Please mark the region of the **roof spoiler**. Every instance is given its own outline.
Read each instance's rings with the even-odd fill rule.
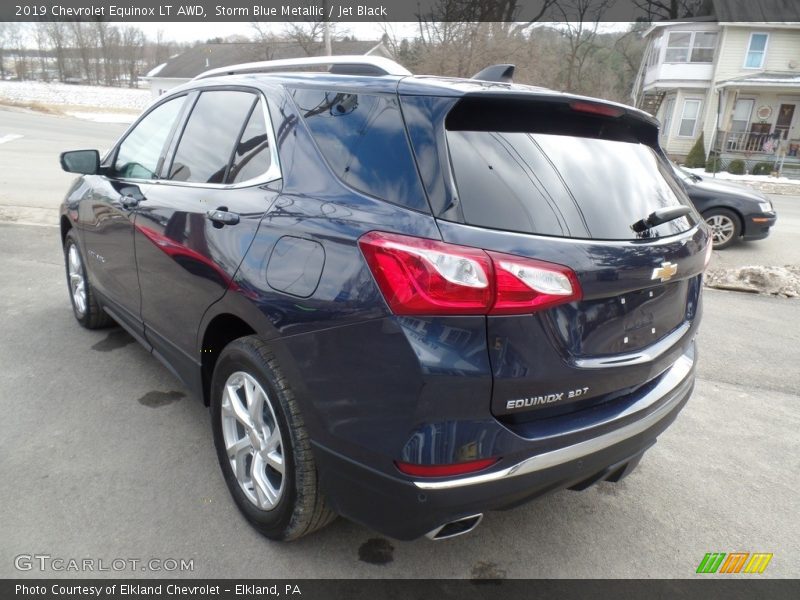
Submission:
[[[512,83],[515,69],[515,65],[511,64],[498,64],[487,67],[471,77],[471,79],[491,82]]]

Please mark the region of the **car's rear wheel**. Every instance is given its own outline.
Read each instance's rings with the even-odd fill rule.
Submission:
[[[221,353],[214,370],[211,396],[212,424],[216,449],[226,483],[239,509],[251,524],[264,535],[274,540],[289,540],[298,538],[324,526],[334,519],[336,514],[328,508],[319,487],[317,470],[311,451],[310,441],[293,392],[282,375],[274,357],[257,337],[251,336],[231,342]]]
[[[65,235],[64,252],[66,273],[73,313],[77,321],[84,327],[88,329],[96,329],[112,325],[113,321],[100,305],[90,283],[85,265],[75,233],[71,230]]]
[[[729,210],[721,208],[716,208],[705,212],[703,215],[712,235],[713,244],[713,248],[719,250],[726,248],[737,242],[741,233],[741,223],[737,215]]]

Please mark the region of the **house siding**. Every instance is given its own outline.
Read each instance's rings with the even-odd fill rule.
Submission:
[[[718,56],[717,69],[715,77],[717,81],[738,77],[751,75],[760,71],[783,72],[800,74],[800,32],[796,29],[776,29],[754,25],[746,27],[725,27],[725,34]],[[760,69],[745,69],[744,65],[751,33],[765,33],[769,34],[764,62]],[[792,60],[797,64],[793,70],[789,65]]]
[[[736,96],[734,91],[718,93],[716,86],[727,80],[755,75],[762,71],[800,75],[800,27],[778,28],[769,24],[750,24],[746,26],[723,24],[718,28],[719,34],[713,66],[708,65],[709,74],[707,79],[688,68],[694,65],[686,65],[681,79],[676,77],[675,66],[663,63],[667,34],[672,31],[713,30],[708,24],[674,24],[652,32],[651,38],[662,37],[660,62],[646,70],[643,89],[660,89],[668,91],[656,117],[663,123],[667,98],[674,97],[675,101],[670,130],[662,135],[661,143],[667,153],[677,159],[685,157],[702,131],[704,136],[706,153],[710,151],[718,128],[727,128]],[[795,103],[797,107],[789,137],[793,140],[800,138],[800,95],[754,86],[754,89],[741,89],[739,96],[755,99],[755,108],[768,105],[776,116],[781,104]],[[678,136],[684,103],[688,99],[702,100],[700,122],[692,138]],[[759,69],[743,68],[752,32],[769,34],[763,66]],[[789,64],[793,62],[797,63],[793,69]],[[722,116],[718,124],[718,110]],[[768,120],[774,123],[774,116]]]
[[[667,99],[671,97],[675,97],[675,102],[669,131],[664,133],[661,138],[662,146],[668,154],[676,158],[683,158],[693,146],[703,129],[706,111],[707,93],[703,90],[680,88],[666,96],[657,116],[662,125],[666,117],[665,110],[668,104]],[[679,136],[681,118],[686,100],[697,100],[701,101],[699,120],[694,133],[691,137]]]

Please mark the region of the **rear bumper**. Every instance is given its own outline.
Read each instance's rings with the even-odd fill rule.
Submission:
[[[396,539],[415,539],[452,520],[486,511],[510,508],[552,491],[567,488],[581,489],[601,480],[619,480],[631,471],[645,450],[655,443],[657,436],[671,424],[690,396],[694,385],[694,347],[673,368],[678,368],[679,382],[671,382],[668,391],[660,384],[611,421],[593,427],[591,433],[576,436],[576,432],[548,440],[547,448],[535,443],[537,450],[505,457],[489,470],[475,475],[449,478],[415,479],[400,475],[394,476],[372,469],[317,445],[315,450],[324,490],[334,508],[342,515]]]
[[[775,225],[777,218],[776,213],[760,213],[746,216],[744,219],[744,230],[742,236],[742,240],[756,240],[768,237],[771,227]]]

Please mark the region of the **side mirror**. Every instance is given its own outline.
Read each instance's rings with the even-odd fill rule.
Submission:
[[[98,174],[100,167],[100,159],[98,150],[78,150],[74,151],[69,151],[61,153],[60,158],[60,163],[63,170],[67,172],[88,175]]]

